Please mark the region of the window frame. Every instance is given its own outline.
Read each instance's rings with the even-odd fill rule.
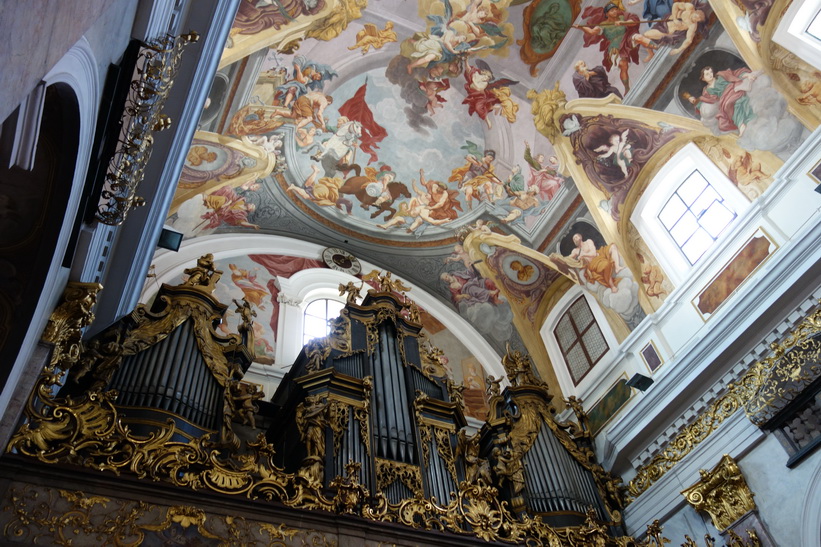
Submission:
[[[719,249],[721,244],[739,223],[745,212],[750,206],[750,202],[719,168],[694,143],[688,143],[660,169],[642,194],[631,215],[630,219],[661,266],[674,285],[678,286],[684,283],[694,270],[706,267]],[[689,259],[659,218],[662,209],[684,181],[697,170],[721,197],[723,203],[735,216],[722,230],[714,241],[692,265]]]
[[[328,335],[329,331],[328,321],[338,316],[329,317],[329,302],[335,302],[341,304],[340,311],[345,305],[345,301],[337,297],[335,298],[326,294],[316,294],[311,298],[304,301],[301,307],[302,320],[301,331],[302,346],[306,345],[310,341]],[[316,303],[321,301],[325,302],[325,310],[326,332],[323,336],[315,336],[309,339],[306,339],[307,334],[306,329],[306,318],[308,315],[308,310]],[[311,314],[311,317],[319,319],[320,316]]]
[[[547,316],[540,329],[540,333],[562,392],[565,396],[572,395],[585,399],[598,388],[601,383],[607,381],[619,347],[619,343],[608,322],[604,312],[592,294],[578,285],[573,284],[559,300]],[[553,332],[561,318],[580,296],[584,297],[603,336],[608,348],[604,355],[600,358],[590,370],[596,369],[596,374],[586,374],[579,380],[578,384],[574,383],[559,343],[554,336]]]
[[[598,323],[591,307],[585,296],[581,294],[570,303],[559,317],[552,329],[552,334],[557,343],[569,375],[575,386],[578,386],[593,369],[607,354],[611,348],[607,341],[601,328]],[[605,351],[594,360],[591,357],[584,339],[585,334],[590,331],[594,327],[598,331],[606,347]],[[582,351],[586,359],[588,366],[578,379],[575,377],[567,357],[570,351],[577,345],[581,346]],[[566,316],[572,327],[576,337],[567,349],[562,348],[562,344],[556,331]],[[582,302],[590,313],[591,321],[581,332],[572,314],[571,310],[578,302]]]
[[[809,32],[809,26],[821,17],[821,0],[806,0],[802,2],[792,2],[779,22],[773,35],[772,40],[817,69],[821,71],[821,36],[817,36]]]

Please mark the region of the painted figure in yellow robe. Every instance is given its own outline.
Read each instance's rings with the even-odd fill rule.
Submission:
[[[387,21],[384,29],[380,30],[377,26],[371,23],[366,23],[363,29],[356,34],[356,43],[352,46],[347,47],[350,50],[355,50],[360,48],[363,55],[367,53],[370,48],[377,49],[381,49],[386,43],[397,42],[397,36],[393,30],[393,22]]]

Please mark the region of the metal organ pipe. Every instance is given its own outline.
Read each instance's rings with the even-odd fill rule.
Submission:
[[[185,348],[188,337],[183,334],[187,334],[184,326],[172,332],[174,339],[172,341],[173,347],[168,349],[172,352],[172,357],[168,360],[164,362],[164,366],[157,367],[161,369],[156,383],[152,388],[154,392],[154,396],[151,406],[154,408],[169,409],[170,405],[170,399],[167,393],[171,371],[179,367],[179,363],[188,348]]]
[[[387,379],[387,392],[390,396],[388,403],[387,413],[390,418],[388,430],[390,455],[391,459],[402,461],[399,456],[399,407],[399,402],[397,384],[397,380],[394,367],[393,355],[390,350],[391,348],[391,333],[389,331],[390,324],[386,322],[381,325],[380,331],[382,335],[381,355],[382,357],[381,364]]]

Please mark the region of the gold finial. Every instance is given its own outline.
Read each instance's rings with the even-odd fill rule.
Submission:
[[[513,351],[508,343],[506,347],[507,353],[501,360],[509,379],[514,386],[529,385],[545,385],[533,372],[532,367],[532,363],[529,357],[518,350]]]
[[[185,286],[192,286],[212,293],[223,272],[216,269],[213,254],[209,253],[198,259],[196,267],[184,269],[184,273],[190,277],[182,284]]]

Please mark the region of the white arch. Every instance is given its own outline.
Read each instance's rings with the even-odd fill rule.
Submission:
[[[159,283],[171,283],[178,279],[183,269],[191,266],[197,258],[207,253],[212,253],[217,261],[241,255],[274,253],[307,258],[319,258],[323,249],[320,245],[280,236],[257,234],[218,234],[199,237],[184,242],[177,253],[169,251],[159,251],[155,256],[153,263],[156,275],[156,283],[152,278],[146,282],[140,300],[145,303],[156,291]],[[403,282],[411,288],[413,299],[451,331],[458,334],[461,341],[479,361],[487,372],[497,377],[506,377],[500,357],[480,333],[475,330],[464,318],[434,296],[403,278]],[[381,268],[362,260],[363,272]],[[304,278],[306,285],[313,274],[306,273]],[[321,275],[335,275],[341,272],[335,272]],[[347,275],[345,282],[354,279]]]
[[[802,525],[800,529],[801,539],[800,545],[821,545],[821,462],[808,482],[807,493],[804,498],[802,519],[801,519]]]
[[[615,358],[619,345],[599,304],[593,296],[578,285],[573,285],[559,300],[545,319],[540,329],[540,333],[553,366],[555,374],[564,395],[575,395],[587,401],[592,393],[600,386],[603,381],[607,381],[609,369]],[[595,366],[598,374],[588,374],[580,381],[578,385],[574,385],[572,378],[565,364],[565,359],[553,333],[556,326],[561,318],[571,305],[580,296],[584,297],[609,347],[608,351],[604,356]]]
[[[19,383],[24,390],[31,384],[25,380],[40,371],[27,371],[26,366],[31,358],[51,312],[56,306],[69,278],[69,270],[62,267],[61,263],[70,239],[76,214],[79,208],[93,142],[100,96],[99,76],[96,59],[90,44],[85,38],[81,38],[47,74],[43,79],[47,87],[56,84],[64,84],[71,88],[76,97],[79,117],[78,145],[75,170],[62,224],[42,291],[19,352],[0,397],[0,408],[4,414]]]

